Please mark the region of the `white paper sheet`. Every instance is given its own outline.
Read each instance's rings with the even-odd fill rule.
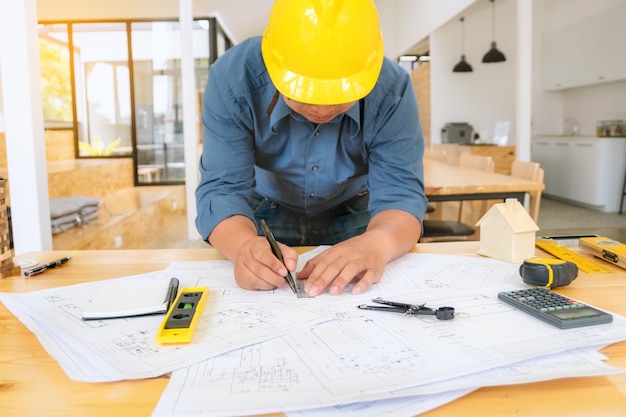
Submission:
[[[35,333],[46,350],[58,361],[70,378],[81,381],[96,382],[155,377],[192,364],[215,355],[285,334],[296,329],[328,320],[319,313],[310,309],[298,309],[275,301],[287,298],[292,299],[294,294],[287,290],[263,293],[246,292],[224,280],[223,287],[211,290],[193,342],[188,345],[158,345],[155,340],[157,330],[165,315],[113,319],[82,321],[82,309],[96,293],[101,283],[95,282],[20,294],[0,294],[0,298],[5,304],[29,329]],[[232,264],[223,262],[208,262],[197,264],[199,275],[194,278],[179,278],[183,287],[204,286],[205,274],[212,274],[207,280],[213,284],[221,273],[232,273]],[[169,282],[170,275],[163,271],[150,274],[121,278],[117,282],[160,279]],[[105,284],[110,285],[117,280],[107,280]]]
[[[533,359],[509,366],[495,369],[431,385],[434,392],[443,389],[451,389],[451,391],[432,394],[424,394],[397,398],[393,394],[400,394],[405,395],[413,390],[409,390],[398,393],[390,393],[390,398],[376,401],[372,400],[344,405],[297,411],[287,412],[287,417],[396,417],[415,416],[450,402],[473,391],[469,388],[453,388],[458,386],[476,387],[518,384],[569,377],[575,377],[605,375],[624,373],[624,370],[606,365],[601,361],[606,358],[601,355],[592,347],[564,352]],[[205,417],[201,412],[197,417]],[[181,417],[173,413],[171,417]]]
[[[364,417],[384,415],[395,416],[416,415],[451,401],[480,387],[526,383],[568,377],[594,376],[622,373],[626,370],[606,365],[602,361],[605,357],[596,352],[597,347],[576,349],[535,358],[506,366],[434,383],[427,383],[410,389],[367,394],[342,399],[334,397],[315,376],[315,371],[302,362],[298,362],[294,352],[277,339],[221,356],[173,373],[169,383],[152,417],[214,417],[237,416],[286,411],[289,417],[345,416]],[[207,408],[207,397],[211,406]]]
[[[485,258],[410,253],[387,265],[382,281],[364,294],[355,297],[348,291],[337,298],[326,294],[310,299],[296,298],[288,288],[264,292],[243,290],[234,284],[232,263],[221,261],[172,263],[166,271],[124,278],[119,280],[139,280],[179,278],[182,286],[209,286],[210,294],[194,342],[183,346],[159,346],[153,341],[162,316],[85,322],[80,320],[82,308],[102,283],[91,283],[21,294],[0,294],[0,298],[39,338],[43,345],[73,379],[88,381],[103,381],[151,377],[177,370],[157,412],[183,417],[180,413],[205,412],[207,395],[211,395],[212,416],[242,414],[244,404],[254,404],[245,412],[254,413],[323,407],[389,397],[447,392],[452,389],[474,389],[484,383],[480,380],[454,387],[448,382],[552,353],[626,340],[626,319],[616,315],[613,324],[562,331],[498,301],[497,291],[526,287],[518,273],[518,265]],[[356,307],[378,296],[397,301],[426,304],[430,307],[452,306],[470,317],[441,321],[432,316],[405,316],[395,313],[361,310]],[[301,257],[301,262],[312,256],[314,252]]]

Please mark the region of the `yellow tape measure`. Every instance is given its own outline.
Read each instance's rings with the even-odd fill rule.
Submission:
[[[560,259],[574,263],[582,271],[589,273],[602,273],[611,272],[611,270],[600,265],[579,254],[572,251],[556,243],[545,240],[538,239],[536,242],[536,246],[556,257]]]
[[[547,258],[541,258],[537,257],[526,259],[523,263],[520,268],[519,272],[524,282],[531,285],[542,286],[548,288],[560,287],[569,285],[578,275],[578,267],[572,262],[559,259]]]

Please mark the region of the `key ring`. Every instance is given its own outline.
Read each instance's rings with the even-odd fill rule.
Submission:
[[[379,297],[371,300],[375,303],[386,305],[388,307],[378,306],[374,306],[366,304],[363,304],[356,306],[360,309],[381,311],[398,312],[404,315],[434,315],[439,320],[450,320],[458,316],[464,316],[464,313],[455,313],[455,309],[452,307],[446,306],[435,309],[428,307],[424,304],[413,304],[397,302],[381,299],[383,298]]]

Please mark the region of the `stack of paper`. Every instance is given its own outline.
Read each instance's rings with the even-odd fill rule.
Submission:
[[[611,324],[562,331],[498,301],[497,292],[524,287],[516,265],[491,259],[409,253],[386,267],[384,278],[363,295],[321,296],[314,298],[296,298],[288,288],[267,292],[241,290],[234,283],[232,263],[222,261],[174,263],[165,271],[119,279],[119,284],[129,280],[166,280],[174,275],[180,279],[181,287],[206,286],[211,290],[193,344],[172,347],[158,345],[154,340],[162,316],[92,321],[80,320],[86,304],[102,284],[92,283],[22,294],[0,294],[0,298],[35,334],[73,380],[104,381],[152,377],[175,371],[153,415],[182,417],[229,416],[284,411],[295,417],[327,416],[341,407],[341,414],[380,415],[384,409],[390,415],[418,414],[486,385],[521,383],[572,376],[603,375],[625,371],[604,364],[597,348],[626,339],[626,319],[616,314]],[[357,309],[378,296],[400,302],[425,303],[430,307],[451,306],[468,316],[444,321],[431,316],[413,316]],[[300,256],[302,264],[316,253]],[[211,407],[206,406],[207,395],[211,396]]]

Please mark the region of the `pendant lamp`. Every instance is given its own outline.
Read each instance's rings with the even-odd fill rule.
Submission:
[[[462,25],[462,53],[460,61],[454,66],[453,71],[454,72],[472,72],[473,70],[470,64],[466,61],[465,56],[464,33],[464,18],[463,16],[460,20],[460,21]]]
[[[495,39],[495,0],[490,0],[492,4],[492,38],[491,47],[489,51],[483,56],[482,61],[484,63],[491,63],[502,62],[506,61],[506,57],[502,52],[497,49]]]

